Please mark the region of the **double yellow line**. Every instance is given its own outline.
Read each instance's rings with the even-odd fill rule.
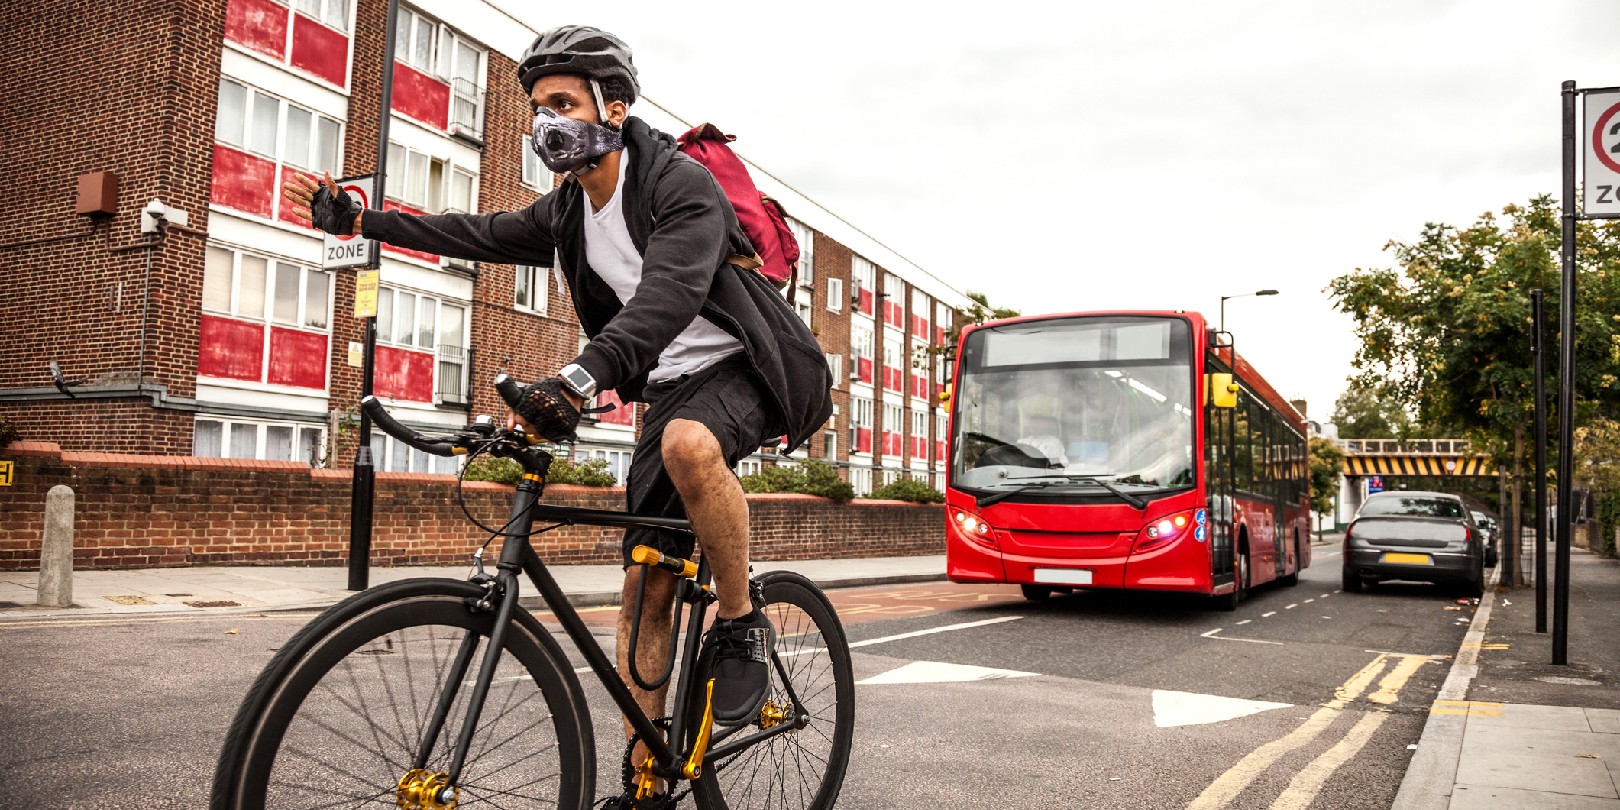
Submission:
[[[1369,702],[1387,706],[1397,702],[1399,692],[1421,666],[1432,661],[1430,657],[1381,653],[1337,688],[1333,697],[1289,734],[1255,749],[1215,780],[1188,806],[1188,810],[1213,810],[1226,807],[1257,778],[1283,756],[1312,742],[1335,721],[1349,704],[1363,695],[1377,680],[1377,689],[1366,697]],[[1271,806],[1272,810],[1302,810],[1310,805],[1332,774],[1361,750],[1388,716],[1385,710],[1380,709],[1363,715],[1341,740],[1313,760],[1297,773]],[[1392,662],[1388,672],[1383,671]]]

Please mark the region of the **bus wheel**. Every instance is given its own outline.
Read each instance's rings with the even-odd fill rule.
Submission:
[[[1023,596],[1028,600],[1034,602],[1044,602],[1049,600],[1052,594],[1053,589],[1051,587],[1038,585],[1026,585],[1020,585]]]
[[[1231,592],[1216,597],[1216,603],[1219,609],[1226,611],[1234,611],[1247,595],[1250,580],[1249,573],[1249,560],[1246,552],[1240,552],[1237,558],[1237,573],[1235,587]]]

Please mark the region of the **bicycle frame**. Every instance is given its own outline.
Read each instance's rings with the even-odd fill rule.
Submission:
[[[686,620],[686,641],[681,647],[680,673],[667,738],[637,703],[615,667],[530,544],[529,536],[536,519],[563,525],[590,525],[623,528],[649,528],[693,534],[688,520],[540,504],[543,482],[540,475],[528,471],[517,485],[494,580],[501,593],[499,603],[481,603],[495,611],[496,620],[475,681],[447,774],[449,786],[457,784],[499,660],[513,613],[518,610],[519,572],[526,573],[546,604],[623,715],[647,747],[654,762],[654,773],[667,779],[696,778],[696,772],[686,773],[687,764],[671,744],[683,738],[691,701],[698,693],[688,687],[688,678],[696,673],[706,609],[713,599],[709,592],[711,574],[706,560],[700,560],[695,578],[680,580],[675,598],[693,606]],[[429,722],[413,767],[424,768],[465,677],[477,644],[477,633],[468,633],[451,665],[446,687]],[[810,718],[800,710],[784,722],[721,745],[713,745],[737,735],[747,724],[724,729],[712,742],[707,757],[716,761],[778,734],[805,727]],[[773,645],[771,656],[780,680],[795,708],[802,705]]]

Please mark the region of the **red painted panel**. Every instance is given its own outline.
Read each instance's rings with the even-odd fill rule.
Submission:
[[[326,373],[328,353],[328,335],[278,327],[271,327],[268,383],[322,390],[326,389]]]
[[[205,376],[254,381],[262,381],[264,327],[260,324],[244,322],[222,317],[204,314],[201,318],[199,340],[198,373]]]
[[[289,9],[284,5],[279,5],[269,0],[228,0],[225,34],[226,39],[282,60],[285,54]]]
[[[944,326],[937,326],[935,329],[935,336],[936,334],[935,343],[938,345],[944,345],[946,341],[945,330]]]
[[[338,87],[345,87],[347,82],[349,55],[348,38],[342,33],[327,27],[300,14],[294,14],[292,44],[290,62],[293,66],[304,70]]]
[[[872,452],[873,437],[871,428],[863,427],[859,427],[856,431],[856,443],[855,452],[868,454]]]
[[[292,180],[294,174],[301,173],[308,175],[309,171],[283,166],[279,174],[279,180],[274,189],[273,199],[277,206],[276,219],[291,224],[314,229],[307,221],[299,218],[293,212],[293,204],[284,198],[280,192],[281,187]],[[317,174],[316,179],[320,179]]]
[[[873,293],[869,290],[863,288],[858,291],[859,300],[858,305],[859,311],[869,316],[874,313],[874,300]]]
[[[384,251],[416,259],[436,265],[440,264],[440,256],[430,253],[392,246],[385,242],[382,247]],[[420,216],[426,212],[389,200],[384,200],[384,209],[390,211],[397,211]]]
[[[927,449],[927,443],[926,438],[913,436],[911,443],[911,455],[913,459],[926,459]]]
[[[450,88],[448,84],[396,60],[393,81],[392,109],[423,123],[443,130],[447,129],[450,98]]]
[[[912,396],[925,399],[928,397],[928,379],[924,376],[913,375],[911,391]]]
[[[900,391],[902,387],[902,374],[901,369],[890,367],[884,367],[884,382],[883,387],[888,390]]]
[[[897,456],[901,455],[901,434],[885,431],[883,434],[883,455]]]
[[[945,447],[946,443],[943,441],[935,441],[935,461],[943,461],[945,458]]]
[[[857,364],[859,380],[864,383],[869,384],[873,383],[873,361],[869,358],[858,358]]]
[[[599,423],[606,424],[628,426],[634,426],[634,411],[633,406],[628,405],[621,400],[614,391],[607,391],[599,395],[597,403],[599,407],[612,403],[618,405],[614,410],[598,415]]]
[[[913,325],[912,334],[916,337],[920,339],[926,340],[929,332],[927,321],[925,317],[913,315]]]
[[[266,217],[272,216],[276,184],[276,168],[274,162],[217,143],[213,150],[213,169],[211,202]]]
[[[392,347],[380,346],[376,348],[374,375],[374,390],[378,396],[420,402],[433,402],[433,382],[434,358],[432,354]]]

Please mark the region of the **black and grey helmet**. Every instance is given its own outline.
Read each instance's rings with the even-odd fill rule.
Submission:
[[[631,97],[626,102],[633,102],[639,93],[639,86],[630,48],[618,37],[595,27],[570,25],[555,28],[540,34],[519,59],[517,71],[519,80],[527,95],[541,76],[556,74],[573,74],[582,76],[596,84],[611,78],[622,78],[628,86]]]

